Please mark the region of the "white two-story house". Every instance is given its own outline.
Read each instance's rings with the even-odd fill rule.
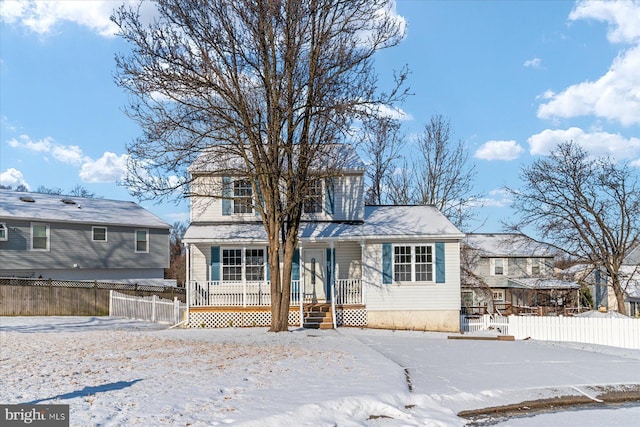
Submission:
[[[298,247],[294,259],[289,323],[293,326],[315,326],[327,325],[442,331],[459,331],[460,295],[460,240],[465,236],[433,206],[364,206],[364,164],[353,148],[345,146],[347,160],[336,176],[314,180],[305,200]],[[268,241],[261,219],[252,208],[252,187],[244,180],[216,173],[211,163],[195,161],[190,170],[195,188],[220,188],[229,198],[193,196],[190,203],[191,223],[184,237],[187,251],[188,323],[192,327],[260,326],[270,324],[270,281],[267,254]]]

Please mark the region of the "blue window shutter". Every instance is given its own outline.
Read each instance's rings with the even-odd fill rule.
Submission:
[[[327,213],[333,215],[335,206],[334,177],[329,177],[325,179],[325,209]]]
[[[331,298],[331,294],[332,284],[334,280],[335,270],[335,248],[326,248],[326,267],[327,275],[326,288],[327,292],[326,293],[328,298]]]
[[[292,275],[291,280],[296,280],[296,281],[300,280],[300,253],[298,248],[297,247],[294,251],[293,261],[292,266]]]
[[[392,244],[388,243],[384,243],[382,246],[382,280],[383,284],[392,284],[393,269],[392,248]]]
[[[218,281],[221,279],[220,252],[220,246],[211,246],[211,281]]]
[[[222,197],[233,197],[232,189],[231,178],[225,175],[222,179],[223,183],[222,192]],[[232,200],[224,198],[226,199],[222,199],[222,215],[227,216],[232,215],[233,209],[232,204]]]
[[[269,255],[269,251],[268,253],[269,247],[266,247],[265,250],[265,254],[266,272],[266,280],[269,281],[270,279],[270,274]]]
[[[445,283],[445,244],[442,242],[435,242],[435,253],[436,275],[436,283]]]

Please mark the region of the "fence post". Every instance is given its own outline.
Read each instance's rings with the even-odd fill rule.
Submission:
[[[154,322],[156,322],[156,307],[157,295],[153,295],[152,298],[152,317],[151,321]]]
[[[179,301],[177,297],[174,297],[174,324],[175,324],[179,323],[180,319],[179,318]]]
[[[110,290],[109,293],[109,315],[111,318],[113,310],[113,308],[112,310],[113,300],[113,290]]]

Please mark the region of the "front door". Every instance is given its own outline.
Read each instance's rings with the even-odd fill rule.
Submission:
[[[325,274],[324,251],[321,249],[303,249],[304,259],[303,267],[304,273],[304,298],[305,302],[326,302]]]

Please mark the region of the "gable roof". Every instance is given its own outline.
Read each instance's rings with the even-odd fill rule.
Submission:
[[[364,222],[354,223],[330,222],[302,222],[299,232],[299,238],[303,241],[339,240],[344,241],[358,241],[368,239],[404,240],[427,239],[460,239],[465,236],[434,206],[423,205],[419,206],[365,206]],[[268,241],[262,222],[253,223],[191,224],[184,236],[183,241],[187,242],[212,241],[255,243]]]
[[[245,170],[245,161],[237,154],[237,150],[234,146],[222,145],[213,145],[199,154],[195,161],[189,166],[188,171],[193,174],[200,173],[230,173],[235,170],[239,172]],[[354,147],[349,144],[326,144],[326,153],[312,162],[319,168],[324,168],[328,164],[337,163],[337,167],[342,171],[363,172],[366,168],[366,166],[358,154]]]
[[[37,193],[19,192],[8,190],[0,190],[0,218],[33,221],[40,221],[70,223],[85,223],[107,225],[135,226],[165,229],[169,229],[170,225],[134,202],[70,196],[54,195]]]
[[[537,241],[523,234],[515,233],[469,233],[464,241],[465,244],[479,251],[481,256],[490,257],[553,257],[560,253],[560,249],[550,244]]]

